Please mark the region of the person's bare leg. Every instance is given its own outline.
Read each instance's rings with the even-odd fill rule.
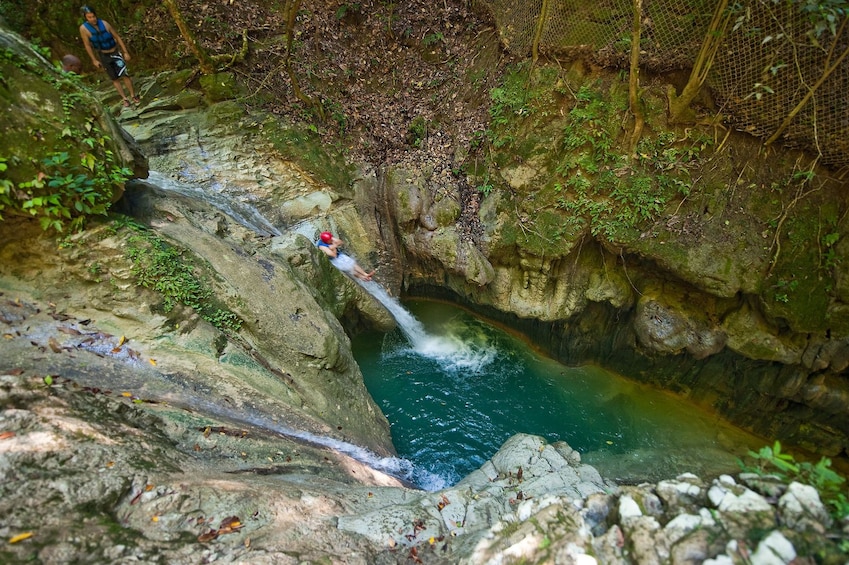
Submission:
[[[358,264],[354,268],[354,275],[358,278],[365,281],[370,281],[374,272],[370,273],[365,272]]]
[[[123,79],[124,85],[130,96],[129,97],[134,101],[137,99],[136,95],[134,91],[134,86],[130,77],[125,76]]]
[[[129,100],[126,95],[120,79],[115,79],[117,80],[112,81],[113,85],[118,93],[119,93],[123,101],[128,102]]]

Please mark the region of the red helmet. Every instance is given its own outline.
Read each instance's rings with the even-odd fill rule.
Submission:
[[[333,237],[332,233],[325,231],[320,234],[320,238],[322,242],[326,243],[330,243],[332,241]]]

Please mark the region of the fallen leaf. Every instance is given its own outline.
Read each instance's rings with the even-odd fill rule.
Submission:
[[[231,516],[226,518],[221,521],[219,528],[221,529],[228,528],[234,530],[236,530],[242,527],[242,525],[239,518],[235,516]]]
[[[8,431],[4,432],[0,432],[0,440],[7,439],[14,437],[15,437],[16,433],[13,431]]]
[[[150,364],[154,366],[156,366],[156,362],[153,358],[149,359]]]
[[[122,335],[119,340],[117,347],[121,347],[125,342],[126,340],[125,336]]]
[[[60,326],[56,329],[63,333],[70,335],[82,335],[81,332],[73,328],[64,326]]]
[[[197,538],[199,542],[206,542],[210,541],[214,539],[218,536],[218,531],[212,529],[205,533],[201,534]]]
[[[12,544],[22,541],[31,537],[32,537],[33,533],[31,532],[27,532],[16,535],[9,539],[9,543]]]
[[[128,392],[123,392],[120,394],[124,397],[132,397],[132,393]]]
[[[63,350],[62,349],[58,342],[53,337],[49,337],[48,343],[50,347],[54,353],[59,353]]]

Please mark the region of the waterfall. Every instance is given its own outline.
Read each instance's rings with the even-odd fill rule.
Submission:
[[[417,319],[396,299],[389,295],[381,285],[374,281],[354,280],[387,309],[394,318],[399,328],[409,342],[413,353],[436,361],[444,370],[451,371],[463,370],[475,372],[483,368],[493,360],[497,353],[490,343],[478,343],[467,336],[460,336],[452,332],[447,332],[436,335],[428,333],[421,322]]]
[[[211,192],[176,180],[162,173],[155,171],[149,171],[147,182],[163,190],[207,202],[246,228],[260,235],[267,236],[271,235],[278,236],[282,233],[270,222],[251,204],[237,201],[222,193]]]
[[[384,288],[375,281],[368,281],[356,280],[366,291],[383,305],[390,313],[396,321],[399,328],[414,348],[418,349],[426,344],[429,337],[420,321],[415,318],[410,312],[401,305],[399,301],[390,296]]]

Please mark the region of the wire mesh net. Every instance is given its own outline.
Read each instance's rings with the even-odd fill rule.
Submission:
[[[801,10],[804,4],[769,0],[743,0],[729,7],[729,25],[707,80],[722,113],[734,127],[766,139],[778,133],[783,143],[820,154],[822,163],[838,169],[849,165],[849,35],[846,15],[820,30],[817,26],[828,21]],[[539,29],[538,52],[563,57],[589,56],[598,64],[618,68],[627,68],[630,46],[634,4],[632,0],[599,0],[589,3],[582,0],[480,0],[480,4],[492,14],[505,47],[512,55],[529,56]],[[693,65],[710,24],[717,2],[708,0],[642,0],[640,66],[656,72],[687,69]]]

